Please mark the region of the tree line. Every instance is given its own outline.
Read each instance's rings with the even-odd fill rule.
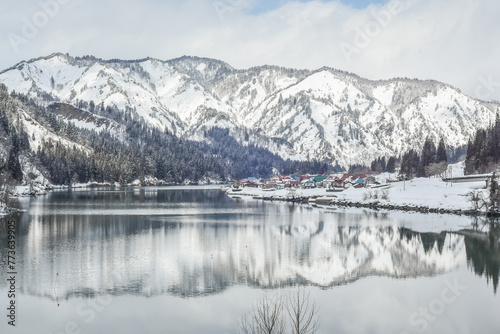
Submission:
[[[448,161],[445,143],[443,138],[440,139],[437,148],[432,138],[428,137],[425,141],[420,155],[416,150],[411,150],[403,155],[401,161],[399,175],[406,179],[410,179],[414,177],[427,177],[440,174],[446,171]]]
[[[301,161],[286,159],[286,160],[264,148],[257,146],[253,143],[241,144],[229,133],[229,129],[225,129],[214,127],[202,131],[206,140],[196,143],[197,147],[202,151],[216,158],[227,169],[229,174],[235,179],[240,179],[252,176],[260,178],[265,178],[270,176],[270,172],[274,169],[285,175],[295,174],[314,173],[322,174],[327,172],[328,168],[328,164],[319,160]],[[244,138],[248,141],[248,133]]]
[[[60,116],[57,111],[61,104],[53,104],[47,107],[38,104],[27,96],[13,92],[9,94],[5,85],[0,85],[0,131],[3,135],[0,144],[8,150],[0,159],[0,174],[17,184],[23,182],[22,157],[29,160],[54,184],[67,185],[79,182],[105,182],[127,184],[137,179],[144,183],[149,176],[171,183],[209,181],[226,181],[250,176],[263,177],[270,177],[274,170],[284,173],[326,172],[328,164],[317,161],[301,161],[285,160],[266,149],[250,143],[241,143],[229,134],[228,130],[214,127],[204,130],[205,140],[197,142],[177,137],[165,130],[151,127],[132,109],[121,110],[112,106],[96,105],[92,102],[81,102],[77,105],[114,122],[115,126],[104,129],[91,129],[81,128]],[[37,139],[35,133],[29,138],[24,124],[20,119],[20,108],[45,130],[56,135]],[[82,111],[72,106],[64,105],[65,111],[71,113],[81,113]],[[30,147],[30,140],[38,142],[38,147]]]
[[[440,139],[437,145],[431,137],[427,137],[421,151],[411,149],[398,157],[392,156],[387,159],[384,157],[380,157],[372,161],[370,165],[370,169],[374,171],[394,173],[399,165],[399,177],[403,179],[410,179],[416,177],[427,177],[440,174],[446,171],[448,164],[448,151],[454,152],[455,157],[457,154],[452,150],[447,150],[443,137]],[[350,170],[357,171],[363,170],[363,166],[351,166]],[[365,170],[369,168],[365,167]]]
[[[489,128],[477,130],[468,143],[468,145],[465,162],[465,174],[478,174],[494,172],[496,169],[500,161],[500,117],[498,114],[495,121]]]

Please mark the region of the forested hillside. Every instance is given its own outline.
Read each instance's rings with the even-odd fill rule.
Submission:
[[[487,129],[479,129],[469,141],[465,163],[465,173],[468,174],[484,173],[495,172],[500,162],[500,117],[497,116],[495,123]]]
[[[4,185],[30,185],[43,183],[44,179],[55,185],[66,185],[91,181],[126,184],[138,180],[143,184],[189,183],[198,182],[208,183],[228,181],[249,176],[264,177],[270,176],[274,170],[280,172],[325,171],[327,164],[287,161],[263,148],[251,144],[243,145],[230,136],[227,129],[207,128],[204,132],[207,140],[195,142],[176,137],[168,131],[149,127],[145,121],[128,109],[124,110],[109,107],[85,105],[92,113],[63,103],[53,103],[46,107],[38,104],[27,96],[13,92],[9,94],[6,87],[0,84],[0,150],[1,158],[0,171]]]

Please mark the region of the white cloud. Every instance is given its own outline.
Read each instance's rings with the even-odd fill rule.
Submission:
[[[13,33],[22,36],[23,17],[32,20],[34,15],[42,10],[37,0],[26,5],[13,2],[0,23],[2,57],[0,67],[5,68],[19,61],[60,51],[76,55],[92,54],[98,57],[132,59],[150,56],[167,60],[186,54],[221,59],[238,68],[267,64],[310,69],[329,66],[349,71],[373,79],[383,79],[398,76],[440,80],[458,87],[468,94],[486,99],[500,99],[500,71],[497,64],[500,54],[500,24],[496,16],[500,11],[500,2],[493,0],[399,0],[406,8],[395,14],[381,17],[383,28],[373,13],[389,12],[390,5],[372,5],[365,9],[355,9],[336,1],[287,2],[275,10],[258,14],[249,14],[250,0],[208,0],[134,1],[64,0],[69,3],[60,6],[59,11],[25,44],[20,44],[16,53],[9,43],[8,34]],[[356,46],[356,52],[348,60],[340,45]],[[41,0],[46,2],[63,0]]]

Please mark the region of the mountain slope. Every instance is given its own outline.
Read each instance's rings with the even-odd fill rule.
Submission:
[[[117,115],[111,108],[98,111],[108,116],[95,115],[67,104],[54,103],[47,107],[40,106],[20,93],[8,94],[5,85],[0,85],[0,194],[12,194],[12,186],[26,186],[30,194],[48,187],[52,184],[59,185],[93,181],[126,184],[139,179],[143,184],[168,182],[177,183],[193,181],[220,181],[230,176],[224,167],[214,158],[200,151],[195,144],[159,130],[145,126],[143,119],[135,120],[129,114]]]
[[[303,160],[315,158],[346,166],[356,163],[366,163],[380,156],[398,155],[412,148],[421,148],[426,137],[431,136],[437,141],[442,135],[450,148],[464,145],[477,129],[486,127],[493,121],[500,109],[499,105],[470,98],[451,86],[437,82],[406,79],[370,81],[348,73],[328,68],[312,71],[266,66],[238,70],[223,62],[206,58],[186,57],[165,61],[150,58],[130,61],[114,60],[102,60],[92,57],[75,58],[61,54],[53,55],[24,62],[0,73],[0,81],[10,89],[23,93],[44,103],[59,102],[78,105],[91,112],[96,106],[117,108],[143,118],[152,127],[168,131],[180,137],[201,141],[203,130],[214,127],[226,128],[240,143],[244,133],[250,134],[249,143],[265,147],[284,158]]]
[[[212,128],[201,132],[198,142],[177,137],[168,131],[153,127],[142,117],[129,108],[125,112],[115,108],[78,101],[76,107],[66,103],[54,102],[47,106],[42,106],[25,95],[13,92],[9,94],[6,86],[0,83],[0,211],[6,200],[2,195],[14,193],[12,187],[17,185],[21,192],[33,194],[56,185],[93,182],[125,185],[139,182],[144,185],[175,183],[207,183],[229,181],[253,175],[257,177],[267,177],[276,169],[303,172],[324,172],[327,168],[326,164],[286,161],[264,148],[248,142],[249,134],[243,132],[242,144],[229,134],[229,129]],[[80,108],[88,108],[91,112]]]

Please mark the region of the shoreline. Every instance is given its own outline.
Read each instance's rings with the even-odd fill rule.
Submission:
[[[406,212],[430,213],[443,214],[465,215],[472,216],[482,216],[487,214],[475,210],[449,209],[439,208],[435,208],[423,206],[416,206],[406,205],[402,206],[398,205],[381,203],[380,202],[364,203],[344,201],[336,201],[332,200],[328,205],[335,205],[343,207],[367,208],[375,210],[394,210]]]
[[[288,202],[302,204],[308,204],[315,208],[336,209],[335,206],[347,208],[365,208],[375,210],[404,211],[405,212],[430,213],[475,216],[481,216],[500,217],[500,214],[496,213],[487,213],[475,210],[450,209],[429,207],[425,206],[401,205],[397,205],[389,203],[384,203],[377,201],[366,203],[343,200],[337,200],[334,198],[325,198],[325,196],[302,196],[293,198],[289,198],[278,196],[256,196],[252,194],[248,194],[229,191],[225,193],[232,198],[238,198],[239,196],[250,197],[255,200]]]
[[[269,201],[283,201],[306,204],[316,207],[331,209],[338,207],[364,208],[376,210],[394,210],[406,212],[431,213],[476,216],[499,217],[500,213],[475,209],[470,200],[470,193],[475,192],[480,193],[486,200],[489,196],[488,191],[484,186],[484,182],[460,183],[451,184],[436,178],[419,178],[408,181],[391,183],[377,188],[363,188],[359,189],[349,188],[339,192],[326,192],[326,188],[296,189],[292,191],[286,189],[267,191],[257,188],[244,188],[239,191],[227,190],[226,195],[233,197],[249,197],[253,199]]]
[[[449,185],[444,181],[436,179],[416,179],[415,182],[408,180],[401,190],[401,182],[388,184],[381,187],[356,189],[350,188],[340,192],[326,192],[326,188],[298,189],[291,191],[287,189],[267,191],[257,188],[244,188],[239,191],[233,191],[230,187],[226,187],[222,184],[213,184],[201,185],[217,187],[228,196],[233,198],[244,197],[251,198],[255,200],[290,202],[301,204],[308,204],[315,208],[334,209],[338,207],[350,208],[363,208],[375,210],[384,210],[409,212],[445,214],[476,216],[500,217],[500,213],[472,209],[472,205],[467,198],[468,193],[475,191],[486,193],[486,189],[479,188],[477,184],[473,186],[467,185]],[[45,195],[50,191],[55,191],[65,189],[90,189],[98,187],[115,187],[119,185],[94,183],[92,184],[81,184],[73,187],[63,186],[57,186],[47,187],[42,191],[35,194],[18,194],[14,197],[27,197]],[[449,201],[434,200],[430,194],[438,195],[441,187],[442,196]],[[189,185],[179,185],[170,184],[159,186],[164,188]],[[130,184],[122,187],[138,188],[143,186]],[[426,194],[424,201],[416,195]],[[2,215],[8,214],[7,210],[2,211]],[[394,198],[395,193],[398,197]]]

